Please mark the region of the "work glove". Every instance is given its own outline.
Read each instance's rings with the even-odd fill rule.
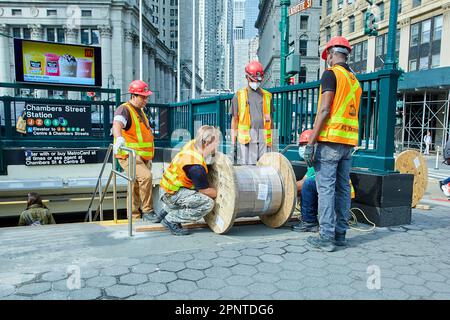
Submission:
[[[314,145],[307,144],[305,147],[304,154],[304,159],[308,167],[312,167],[313,166],[314,158],[314,152],[315,150]]]
[[[122,137],[117,137],[115,142],[113,146],[113,151],[114,155],[116,155],[121,147],[125,146],[125,139]]]

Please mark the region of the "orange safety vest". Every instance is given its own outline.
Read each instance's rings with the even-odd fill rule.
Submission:
[[[125,146],[132,149],[136,150],[136,154],[140,156],[144,160],[152,160],[154,156],[154,137],[147,118],[144,114],[145,123],[142,122],[136,111],[131,104],[128,102],[123,105],[128,109],[132,120],[131,127],[127,130],[122,130],[122,136],[125,140]],[[116,158],[122,159],[126,159],[128,156],[128,152],[120,150],[116,156]]]
[[[167,193],[172,194],[176,193],[181,187],[191,189],[195,188],[191,179],[188,178],[183,168],[187,165],[201,165],[206,171],[208,174],[208,169],[205,161],[203,156],[195,147],[195,138],[185,145],[181,150],[174,158],[167,169],[164,172],[161,180],[160,185]]]
[[[238,126],[238,139],[239,143],[243,144],[247,144],[251,141],[250,133],[251,125],[250,110],[248,102],[248,88],[237,90],[238,106],[238,115],[239,119]],[[263,105],[264,127],[264,133],[265,139],[267,146],[272,146],[271,113],[271,106],[272,94],[269,92],[261,88],[263,95]],[[267,121],[265,120],[266,118],[271,120]]]
[[[360,85],[354,74],[350,72],[343,67],[337,64],[327,70],[333,71],[336,78],[336,92],[331,107],[331,113],[329,118],[326,122],[319,135],[318,141],[323,142],[329,142],[357,146],[358,144],[359,125],[358,120],[359,109],[362,90]],[[318,109],[321,105],[322,90],[321,85],[318,103]]]

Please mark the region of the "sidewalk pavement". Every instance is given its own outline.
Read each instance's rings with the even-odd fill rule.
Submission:
[[[0,229],[0,299],[242,299],[437,299],[450,299],[450,208],[435,205],[430,211],[413,210],[413,224],[399,227],[379,228],[372,232],[348,231],[349,246],[330,253],[311,251],[306,245],[306,238],[310,235],[293,232],[289,228],[271,229],[263,225],[256,225],[233,227],[227,235],[216,235],[208,229],[196,229],[191,235],[180,238],[165,232],[142,232],[129,239],[126,225],[104,226],[97,224],[73,224]]]

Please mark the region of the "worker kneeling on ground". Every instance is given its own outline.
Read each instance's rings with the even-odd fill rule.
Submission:
[[[140,218],[139,206],[141,208],[144,220],[155,221],[157,217],[153,210],[152,195],[152,179],[151,166],[154,155],[154,137],[148,120],[143,110],[147,103],[148,98],[152,93],[146,83],[140,80],[135,80],[130,83],[128,92],[131,93],[131,99],[117,108],[115,112],[113,124],[114,146],[114,153],[119,162],[120,166],[127,172],[129,166],[128,153],[120,148],[125,146],[136,151],[136,178],[133,185],[132,206],[132,214],[133,218]]]
[[[297,182],[297,192],[300,198],[301,210],[301,219],[298,224],[292,226],[292,231],[303,232],[319,232],[318,211],[318,194],[315,176],[315,169],[311,166],[307,166],[307,171],[303,178]],[[312,132],[312,130],[306,130],[301,133],[299,141],[299,155],[302,161],[303,160],[305,147]],[[351,198],[354,199],[356,193],[350,180],[351,192]],[[334,241],[339,245],[344,244],[342,243]]]
[[[172,161],[170,165],[165,171],[161,180],[160,185],[165,192],[163,194],[161,198],[163,209],[158,214],[163,225],[174,235],[185,235],[189,233],[188,230],[182,227],[181,223],[185,223],[197,221],[212,211],[217,193],[216,189],[209,187],[207,179],[208,170],[205,159],[216,152],[219,142],[220,133],[215,127],[209,126],[202,126],[199,129],[195,138],[185,145]]]

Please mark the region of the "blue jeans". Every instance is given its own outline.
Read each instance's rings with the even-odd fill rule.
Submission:
[[[309,223],[318,224],[317,214],[318,206],[318,195],[316,186],[316,182],[314,178],[307,178],[304,182],[302,187],[301,196],[301,207],[302,221]]]
[[[450,177],[446,178],[448,179],[443,180],[443,184],[445,185],[450,183]]]
[[[351,188],[349,183],[350,177],[352,146],[334,143],[318,143],[315,154],[314,165],[316,173],[316,180],[318,192],[318,211],[320,230],[320,236],[327,240],[334,239],[335,234],[345,235],[348,226],[349,212],[351,204]]]

